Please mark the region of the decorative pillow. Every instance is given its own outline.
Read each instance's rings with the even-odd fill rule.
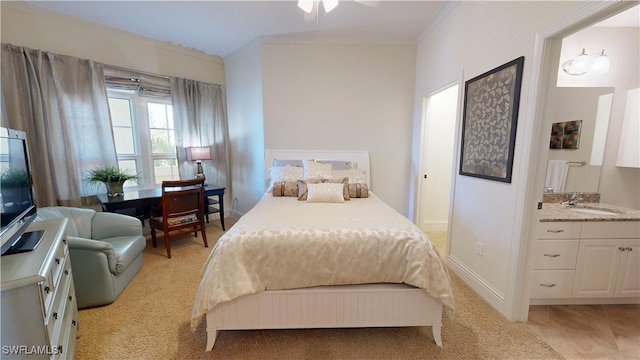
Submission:
[[[314,179],[299,180],[297,181],[298,195],[298,200],[302,201],[306,201],[308,193],[307,184],[310,184],[321,183],[322,179],[316,178],[312,178]]]
[[[319,183],[315,184],[307,184],[308,192],[307,203],[344,203],[343,193],[344,189],[344,185],[337,183]]]
[[[287,166],[282,167],[272,167],[270,170],[270,183],[269,187],[267,191],[271,192],[275,183],[275,182],[290,181],[296,181],[303,178],[303,170],[301,167]]]
[[[298,186],[296,181],[280,181],[274,183],[272,192],[274,197],[298,197]]]
[[[184,216],[180,217],[169,218],[167,221],[168,225],[172,226],[175,225],[186,223],[197,222],[198,220],[196,215],[194,214]],[[160,217],[156,217],[155,220],[161,222],[163,222],[163,218],[162,216]]]
[[[310,160],[303,160],[303,175],[304,179],[315,178],[320,178],[325,179],[332,178],[333,175],[332,166],[331,164],[324,164],[320,163]]]
[[[341,178],[322,179],[321,183],[342,183],[344,188],[343,189],[343,196],[344,200],[349,200],[350,198],[348,189],[349,179],[348,177],[344,177],[342,178]]]
[[[361,169],[357,169],[339,170],[334,168],[333,173],[333,177],[336,178],[349,177],[349,183],[366,183],[366,175],[365,171]]]
[[[348,193],[350,198],[367,198],[368,196],[368,185],[365,183],[350,183],[345,187],[348,189]]]

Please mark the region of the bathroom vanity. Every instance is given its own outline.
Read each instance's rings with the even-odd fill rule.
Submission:
[[[543,203],[542,213],[538,226],[533,261],[534,265],[531,298],[531,305],[618,303],[640,303],[640,210],[630,209],[597,203],[580,203],[574,206],[564,206],[559,203]]]

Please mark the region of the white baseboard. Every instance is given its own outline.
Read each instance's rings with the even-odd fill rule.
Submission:
[[[467,267],[467,266],[454,256],[450,255],[447,258],[446,262],[449,268],[486,301],[499,312],[503,314],[505,302],[504,299],[504,295],[494,288],[480,276]]]
[[[432,222],[428,223],[425,223],[421,224],[420,229],[424,232],[438,232],[447,231],[448,229],[448,223],[446,222]]]

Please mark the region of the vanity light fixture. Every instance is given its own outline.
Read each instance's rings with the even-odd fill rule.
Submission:
[[[599,74],[608,73],[610,66],[610,61],[607,55],[604,54],[604,48],[600,53],[594,54],[587,54],[585,49],[583,47],[582,53],[576,57],[565,62],[562,66],[563,71],[570,75],[583,75],[588,73],[595,74]]]

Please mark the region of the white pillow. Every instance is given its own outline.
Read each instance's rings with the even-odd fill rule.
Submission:
[[[315,184],[311,183],[307,183],[307,203],[344,203],[343,190],[345,186],[341,183],[319,183]]]
[[[332,164],[325,164],[316,162],[312,160],[303,160],[303,173],[304,179],[314,178],[327,179],[332,178],[333,174],[332,168]]]
[[[348,183],[354,184],[355,183],[366,183],[366,175],[364,170],[360,169],[349,169],[347,170],[333,170],[332,175],[333,173],[333,178],[342,178],[347,177],[349,178]]]
[[[285,166],[281,167],[274,167],[270,168],[270,183],[267,192],[271,192],[273,188],[274,182],[284,182],[291,181],[295,182],[299,180],[303,179],[303,168],[299,167],[291,166]]]

